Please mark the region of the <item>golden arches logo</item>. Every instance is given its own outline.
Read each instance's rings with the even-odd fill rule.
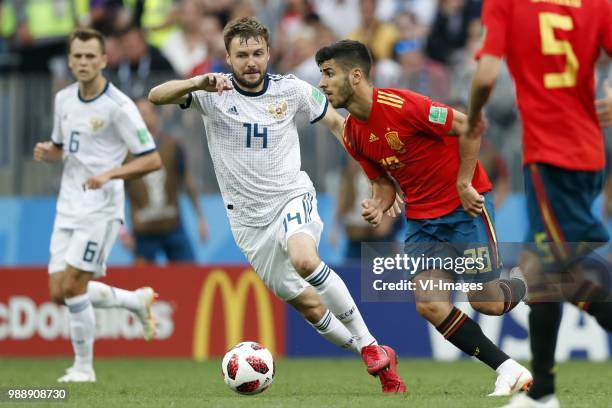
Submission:
[[[259,341],[275,355],[276,348],[273,311],[270,296],[264,284],[254,271],[250,269],[244,271],[234,285],[225,271],[217,269],[212,271],[203,282],[196,311],[193,340],[193,358],[197,360],[207,359],[210,355],[209,347],[213,331],[212,324],[213,303],[217,287],[219,288],[225,315],[225,335],[226,349],[246,339],[242,338],[247,307],[248,291],[252,288],[255,298],[255,304],[258,322]]]

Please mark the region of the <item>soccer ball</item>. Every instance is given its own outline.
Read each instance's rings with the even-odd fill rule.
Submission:
[[[275,366],[273,358],[270,352],[264,347],[256,342],[246,341],[238,344],[228,351],[225,355],[222,361],[222,372],[225,383],[234,391],[240,394],[247,395],[253,395],[262,392],[268,388],[273,380],[275,372]]]

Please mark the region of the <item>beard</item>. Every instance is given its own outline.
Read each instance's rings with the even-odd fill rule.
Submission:
[[[232,68],[232,72],[233,78],[238,84],[245,88],[250,89],[254,89],[258,87],[264,80],[264,75],[262,75],[260,71],[259,75],[260,75],[258,80],[254,81],[248,81],[246,80],[242,77]]]
[[[338,90],[334,103],[331,104],[335,108],[345,108],[348,104],[349,99],[353,96],[354,92],[353,88],[351,86],[349,79],[345,77],[345,80]]]

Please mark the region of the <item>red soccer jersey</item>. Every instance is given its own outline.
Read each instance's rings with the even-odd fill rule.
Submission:
[[[602,169],[605,163],[603,134],[598,123],[594,103],[594,66],[602,47],[612,54],[612,3],[608,0],[485,0],[483,7],[483,21],[486,30],[483,46],[476,57],[486,54],[501,57],[506,56],[508,65],[516,84],[518,103],[523,125],[524,164],[542,162],[567,169],[593,171]]]
[[[346,118],[343,138],[346,149],[360,164],[369,178],[375,180],[385,169],[398,181],[405,195],[407,219],[426,219],[439,217],[450,213],[461,204],[456,188],[456,181],[459,165],[458,139],[448,135],[453,121],[453,110],[444,105],[432,102],[428,97],[406,90],[374,88],[372,108],[368,120],[363,122],[350,115]],[[491,190],[491,184],[482,166],[478,162],[472,183],[476,190],[482,193]]]

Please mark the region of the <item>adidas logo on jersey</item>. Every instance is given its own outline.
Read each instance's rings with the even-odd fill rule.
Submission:
[[[238,115],[238,112],[236,107],[234,106],[230,107],[226,112],[226,113],[234,115]]]
[[[379,139],[375,134],[371,133],[370,132],[369,141],[370,142],[374,142],[379,140]]]

